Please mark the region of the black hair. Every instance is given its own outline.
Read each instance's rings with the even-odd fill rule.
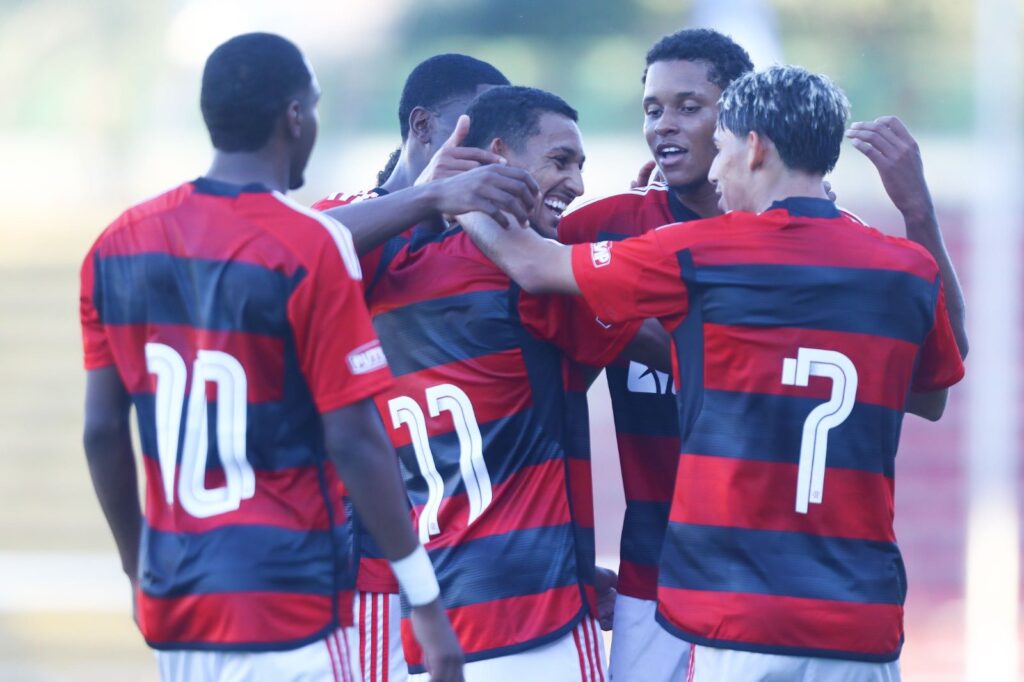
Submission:
[[[646,54],[646,64],[642,80],[646,80],[647,70],[653,63],[674,60],[707,62],[708,66],[708,80],[723,90],[738,77],[753,70],[753,64],[747,52],[729,37],[711,29],[687,29],[662,37]]]
[[[208,58],[203,71],[200,101],[203,117],[214,147],[224,152],[247,152],[261,149],[269,140],[277,119],[294,99],[310,86],[312,75],[301,52],[295,44],[280,36],[268,33],[248,33],[232,38],[215,49]]]
[[[400,147],[392,151],[387,160],[383,169],[377,173],[376,186],[381,187],[390,177],[396,168],[401,155],[402,148]]]
[[[500,86],[483,92],[472,103],[466,113],[471,121],[469,133],[463,142],[463,146],[486,148],[494,138],[500,138],[515,150],[522,151],[528,138],[538,133],[540,116],[544,113],[553,113],[565,116],[573,121],[578,121],[578,113],[560,97],[549,92],[534,88],[518,86]]]
[[[787,168],[823,175],[832,170],[837,162],[849,112],[849,103],[843,91],[824,75],[814,74],[795,66],[774,66],[764,71],[745,75],[733,82],[723,93],[719,102],[718,125],[741,138],[753,131],[770,139]]]
[[[461,54],[449,53],[434,56],[418,64],[409,75],[403,88],[398,113],[402,141],[407,138],[409,131],[409,117],[413,109],[417,107],[432,109],[459,96],[474,96],[478,87],[482,85],[508,85],[509,81],[501,72],[489,63]]]

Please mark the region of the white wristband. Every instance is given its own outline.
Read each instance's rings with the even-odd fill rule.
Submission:
[[[427,552],[422,545],[418,545],[416,549],[406,557],[390,563],[393,572],[410,606],[415,607],[426,605],[439,597],[440,593],[439,585]]]

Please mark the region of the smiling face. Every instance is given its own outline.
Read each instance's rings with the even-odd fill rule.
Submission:
[[[567,205],[584,192],[581,170],[585,159],[580,132],[576,123],[564,115],[547,112],[540,115],[538,122],[539,131],[526,139],[522,150],[518,151],[507,145],[496,151],[506,157],[510,165],[528,170],[538,184],[542,198],[530,216],[530,224],[544,237],[554,238],[558,222]]]
[[[706,183],[715,150],[712,141],[717,115],[717,103],[722,91],[718,86],[708,80],[708,63],[701,61],[669,60],[655,62],[649,66],[646,76],[643,101],[644,115],[644,133],[652,154],[669,186],[678,191],[688,192]]]

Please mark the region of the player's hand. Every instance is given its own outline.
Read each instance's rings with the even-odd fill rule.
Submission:
[[[423,651],[425,666],[432,682],[463,682],[463,653],[439,598],[429,604],[411,609],[410,617],[415,637]]]
[[[822,182],[822,187],[829,200],[835,202],[837,198],[837,196],[832,187],[831,183],[827,180]]]
[[[596,566],[595,587],[597,597],[599,616],[599,622],[602,630],[608,631],[612,630],[615,604],[617,593],[617,574],[612,570]]]
[[[648,186],[652,180],[652,176],[657,168],[657,164],[654,160],[650,160],[641,167],[635,179],[630,182],[630,189],[636,189]]]
[[[435,210],[448,217],[478,211],[488,215],[505,228],[512,225],[506,213],[511,215],[518,224],[527,223],[538,199],[539,189],[533,177],[526,170],[503,165],[491,164],[458,174],[435,183]]]
[[[865,155],[877,168],[884,188],[895,206],[906,216],[917,216],[929,214],[933,211],[932,201],[924,175],[922,158],[918,144],[898,117],[884,116],[873,121],[853,123],[845,133],[854,147]]]
[[[459,118],[451,135],[439,149],[417,179],[414,184],[419,185],[442,179],[476,168],[482,165],[497,164],[507,164],[506,159],[487,150],[461,146],[470,129],[470,118],[463,113]]]

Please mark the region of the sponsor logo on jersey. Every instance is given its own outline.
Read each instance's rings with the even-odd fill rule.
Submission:
[[[365,374],[375,370],[383,368],[387,366],[387,362],[382,348],[376,339],[359,347],[348,354],[347,359],[349,367],[353,374]]]
[[[591,251],[592,261],[595,268],[599,268],[609,265],[611,261],[611,242],[607,241],[602,241],[591,244]]]

